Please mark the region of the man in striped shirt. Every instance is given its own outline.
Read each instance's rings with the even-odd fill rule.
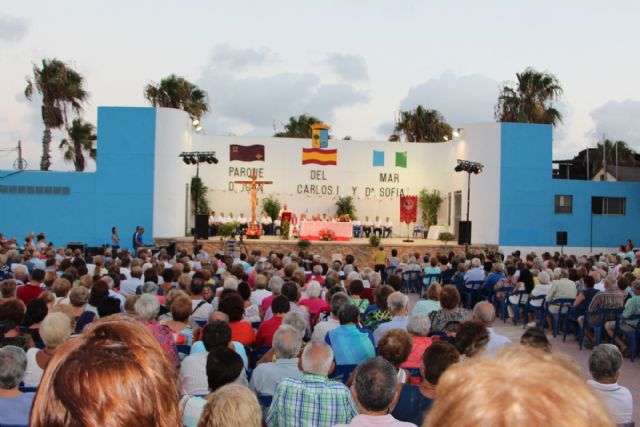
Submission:
[[[311,342],[306,345],[302,355],[301,363],[304,374],[302,379],[286,378],[278,383],[267,415],[266,422],[269,427],[296,427],[300,426],[329,427],[341,423],[349,423],[358,412],[349,389],[339,382],[329,380],[328,376],[333,370],[333,352],[327,344],[319,342]]]

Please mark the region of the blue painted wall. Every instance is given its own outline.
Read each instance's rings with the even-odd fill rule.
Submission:
[[[629,239],[640,240],[640,224],[637,220],[640,209],[640,183],[614,182],[601,182],[552,179],[552,128],[548,125],[532,125],[505,123],[501,125],[500,246],[555,246],[557,231],[568,231],[568,246],[592,247],[615,247]],[[625,216],[591,215],[591,196],[625,197],[627,205]],[[573,214],[554,214],[554,195],[573,195]]]
[[[145,227],[146,241],[150,241],[152,235],[155,128],[156,113],[154,108],[98,107],[98,161],[95,173],[27,171],[11,175],[14,171],[0,170],[0,185],[57,186],[70,187],[70,195],[14,194],[0,194],[0,229],[6,236],[17,237],[20,241],[31,231],[46,233],[48,240],[62,246],[72,241],[81,241],[93,246],[110,243],[110,230],[113,225],[119,228],[123,247],[131,247],[131,237],[137,224]]]

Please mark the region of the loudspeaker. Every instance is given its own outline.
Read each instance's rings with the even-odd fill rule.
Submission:
[[[471,239],[472,221],[459,221],[458,238],[458,244],[460,245],[467,244],[471,244]]]
[[[566,231],[557,231],[556,236],[556,245],[559,246],[566,246],[568,243],[568,232]]]
[[[195,225],[195,236],[200,239],[207,239],[209,236],[208,215],[204,214],[197,214],[195,220],[196,218]]]
[[[176,250],[176,243],[174,240],[167,248],[167,254],[172,257],[175,256]]]

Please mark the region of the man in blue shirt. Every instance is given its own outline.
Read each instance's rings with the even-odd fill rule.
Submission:
[[[144,228],[140,226],[136,226],[136,230],[133,236],[133,246],[134,250],[136,250],[140,247],[144,246],[144,244],[142,236],[144,232]]]
[[[408,322],[408,307],[409,299],[407,295],[396,291],[387,297],[387,304],[389,311],[393,317],[391,321],[380,324],[375,330],[373,335],[376,346],[386,332],[392,329],[401,329],[406,330]]]

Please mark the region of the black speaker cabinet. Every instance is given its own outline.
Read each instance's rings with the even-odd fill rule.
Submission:
[[[459,245],[467,244],[471,244],[471,237],[472,225],[471,221],[459,221],[458,240]]]
[[[207,239],[209,236],[208,215],[204,214],[197,214],[195,220],[196,218],[195,225],[195,234],[197,238],[202,239]]]
[[[568,243],[568,232],[566,231],[557,231],[556,236],[556,245],[559,246],[566,246]]]

